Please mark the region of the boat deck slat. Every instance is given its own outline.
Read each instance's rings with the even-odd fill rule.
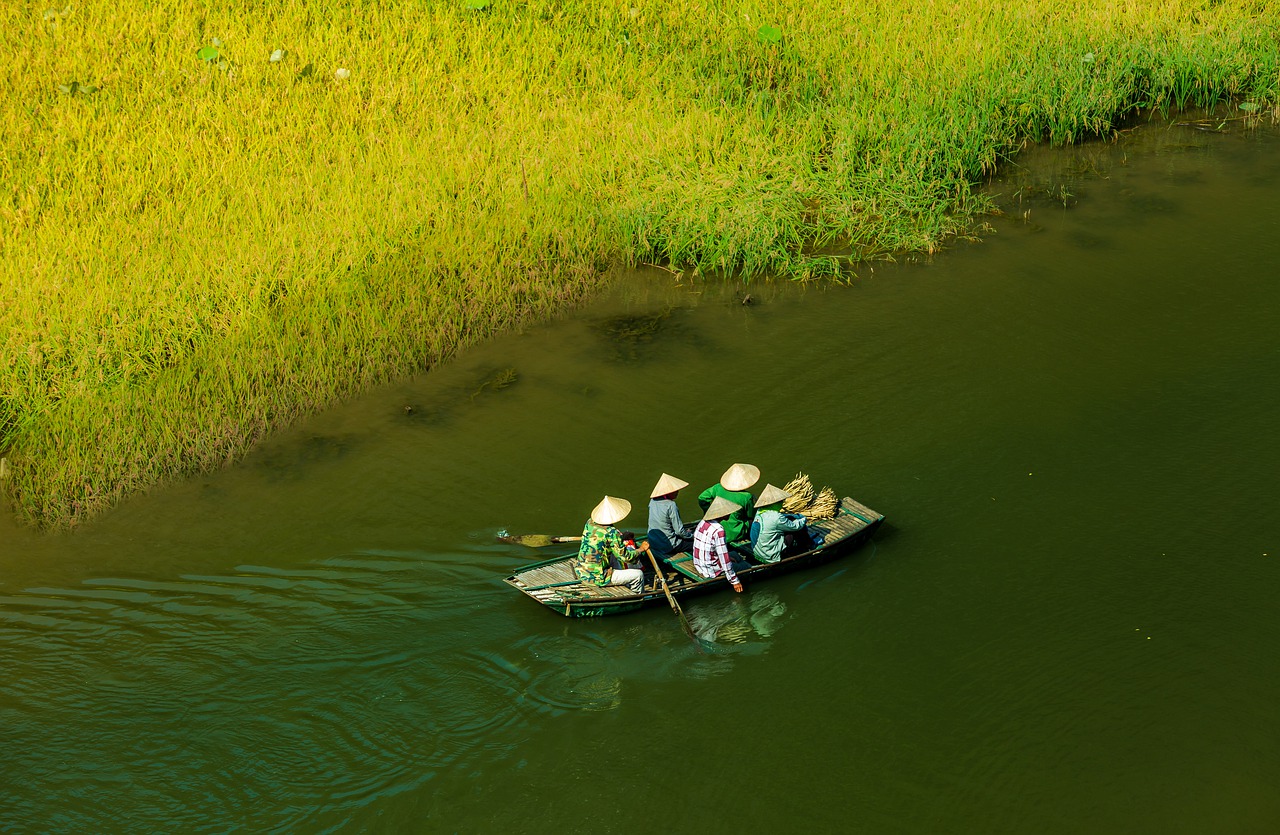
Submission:
[[[856,517],[848,516],[842,516],[835,519],[813,524],[812,529],[823,531],[827,540],[837,539],[857,531],[867,525]]]
[[[527,587],[540,586],[568,581],[575,579],[575,575],[570,564],[570,560],[567,558],[562,561],[528,570],[515,575],[516,581]]]
[[[670,559],[666,561],[669,565],[694,582],[700,582],[704,579],[696,571],[694,567],[691,555],[682,555],[682,558]]]
[[[813,528],[826,531],[828,540],[847,536],[865,528],[872,521],[881,516],[849,498],[845,498],[842,504],[842,510],[846,511],[833,519],[820,521],[813,524]]]
[[[851,498],[847,497],[843,501],[842,506],[849,511],[859,517],[868,523],[875,520],[883,518],[882,515]]]
[[[613,598],[624,597],[628,597],[634,594],[628,586],[622,585],[608,585],[601,587],[589,587],[593,597],[597,598],[606,597]]]
[[[633,593],[628,586],[620,585],[608,585],[600,587],[578,583],[568,585],[530,590],[525,592],[539,601],[557,603],[570,602],[574,603],[633,596]]]

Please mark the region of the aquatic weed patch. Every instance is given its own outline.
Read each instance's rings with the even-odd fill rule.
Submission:
[[[0,10],[0,174],[0,447],[12,464],[4,487],[24,517],[41,524],[75,523],[135,489],[235,460],[270,431],[370,386],[427,367],[485,335],[563,307],[594,287],[605,264],[651,261],[683,271],[816,277],[845,275],[850,257],[935,250],[987,207],[973,186],[1028,141],[1068,142],[1099,134],[1139,109],[1208,106],[1244,98],[1259,113],[1270,112],[1280,71],[1278,11],[1249,2],[1115,2],[782,4],[693,2],[349,2],[337,5],[242,3],[232,10],[207,10],[184,3],[91,2],[53,8],[13,3]]]

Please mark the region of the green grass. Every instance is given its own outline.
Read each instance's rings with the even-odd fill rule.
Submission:
[[[1100,134],[1136,111],[1253,102],[1270,115],[1280,80],[1280,9],[1261,1],[1077,2],[865,2],[856,4],[669,2],[492,2],[481,12],[457,2],[240,3],[214,13],[191,1],[90,0],[57,10],[22,2],[0,8],[0,348],[0,448],[11,463],[5,489],[21,516],[39,525],[74,525],[134,490],[233,461],[264,434],[377,383],[429,367],[477,339],[562,308],[591,291],[607,264],[662,263],[681,270],[810,278],[847,276],[849,256],[937,250],[987,208],[972,187],[1027,142],[1071,142]]]

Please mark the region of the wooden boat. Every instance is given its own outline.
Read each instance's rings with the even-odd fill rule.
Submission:
[[[600,587],[579,582],[573,568],[576,552],[522,567],[506,579],[506,583],[541,604],[566,617],[584,617],[617,614],[635,610],[648,605],[667,605],[662,587],[649,578],[642,593],[633,593],[628,586],[612,585]],[[821,543],[811,550],[782,559],[775,563],[756,563],[753,559],[750,567],[737,573],[748,590],[756,581],[794,570],[826,562],[853,550],[866,541],[884,519],[882,515],[845,496],[834,519],[813,521],[808,528]],[[732,588],[723,577],[707,579],[696,573],[689,554],[678,554],[663,565],[672,594],[678,598]]]

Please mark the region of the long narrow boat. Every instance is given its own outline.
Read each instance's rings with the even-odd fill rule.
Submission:
[[[664,591],[650,579],[641,593],[633,593],[628,586],[612,585],[600,587],[579,582],[573,569],[576,552],[525,566],[505,579],[506,583],[541,604],[566,617],[584,617],[617,614],[635,610],[648,605],[665,604]],[[737,574],[749,589],[756,581],[801,568],[823,563],[849,552],[865,542],[884,519],[882,515],[845,496],[834,519],[813,521],[809,527],[821,544],[809,551],[781,559],[775,563],[755,563]],[[729,589],[725,578],[705,579],[697,573],[688,554],[681,554],[666,562],[664,569],[672,595],[682,597]]]

